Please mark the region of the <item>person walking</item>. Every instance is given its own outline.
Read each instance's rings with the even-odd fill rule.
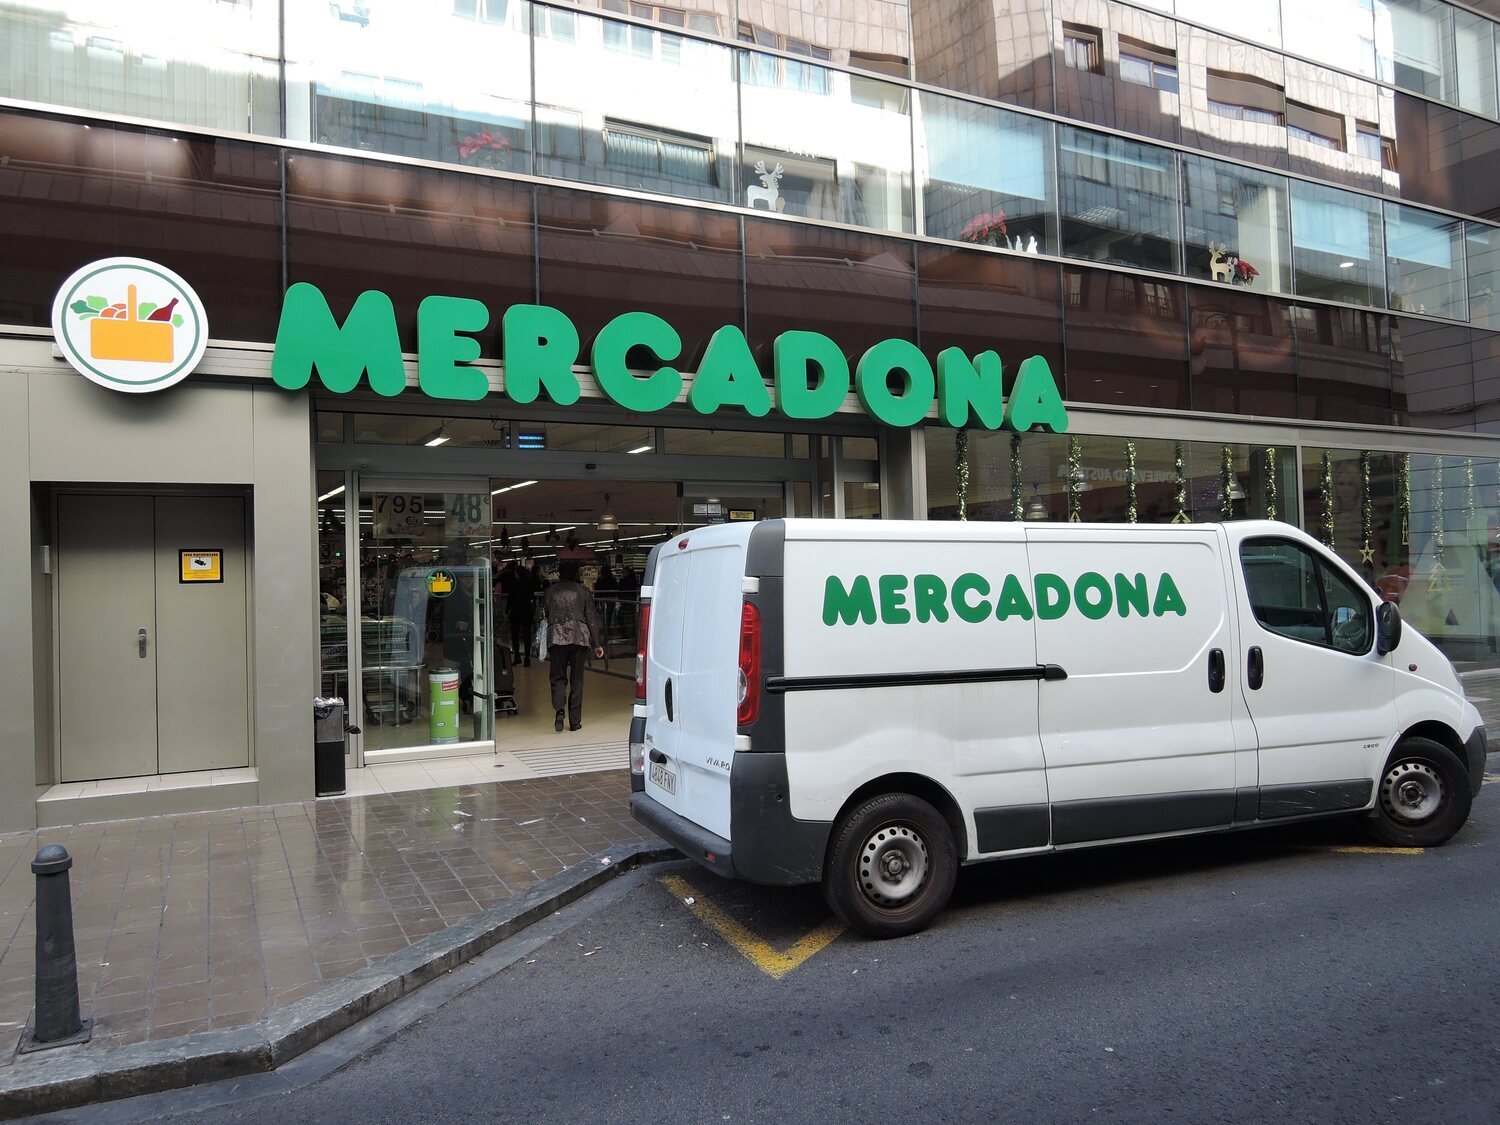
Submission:
[[[535,594],[537,589],[532,569],[524,565],[514,566],[507,590],[507,606],[510,623],[513,654],[516,662],[530,667],[532,636],[535,625]]]
[[[554,730],[561,732],[564,725],[565,707],[570,730],[577,731],[582,727],[583,677],[585,657],[590,649],[597,659],[603,656],[603,628],[593,593],[579,581],[579,567],[575,561],[565,560],[560,565],[559,581],[547,588],[545,596],[545,613],[548,624],[551,698],[555,713]]]

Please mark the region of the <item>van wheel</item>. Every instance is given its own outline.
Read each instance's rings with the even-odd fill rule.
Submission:
[[[1379,781],[1375,810],[1366,823],[1368,831],[1379,841],[1394,846],[1425,847],[1440,845],[1452,837],[1467,820],[1472,800],[1468,777],[1460,760],[1444,746],[1427,738],[1413,737],[1402,741],[1394,750]]]
[[[906,936],[924,929],[947,903],[954,886],[958,864],[953,834],[943,817],[927,802],[908,794],[886,794],[868,800],[850,812],[837,827],[824,871],[823,891],[830,908],[854,930],[873,939]]]

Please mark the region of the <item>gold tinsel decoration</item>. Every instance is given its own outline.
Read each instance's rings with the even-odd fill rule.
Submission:
[[[1127,522],[1133,524],[1138,522],[1137,484],[1138,480],[1137,461],[1137,447],[1134,439],[1126,439],[1126,474],[1125,478],[1127,503],[1126,510]]]
[[[1234,454],[1232,446],[1226,444],[1221,447],[1221,514],[1224,521],[1233,518],[1233,507],[1232,492],[1235,481],[1234,462]]]
[[[1331,549],[1335,546],[1335,530],[1333,506],[1334,489],[1333,484],[1332,455],[1330,451],[1325,450],[1322,456],[1320,480],[1320,540]]]
[[[1024,511],[1022,501],[1022,480],[1021,433],[1012,432],[1010,438],[1010,478],[1012,519],[1019,521],[1023,519]]]
[[[967,521],[967,503],[969,483],[968,434],[966,428],[960,427],[955,434],[955,463],[957,514],[958,521]]]
[[[1366,450],[1360,456],[1361,490],[1361,564],[1370,568],[1372,572],[1375,565],[1373,538],[1373,510],[1371,490],[1372,470],[1372,455]]]
[[[1398,456],[1398,514],[1401,524],[1401,534],[1400,543],[1402,547],[1408,547],[1410,542],[1411,495],[1410,454],[1403,454]],[[1406,562],[1403,551],[1402,562]]]
[[[1081,497],[1080,486],[1082,482],[1081,451],[1081,443],[1077,437],[1069,438],[1068,457],[1067,497],[1068,518],[1069,522],[1081,522]]]
[[[1445,518],[1444,477],[1445,460],[1441,455],[1434,458],[1433,484],[1434,522],[1433,539],[1436,564],[1442,565],[1445,549]]]
[[[1185,469],[1183,445],[1179,440],[1174,447],[1174,497],[1177,510],[1171,521],[1175,523],[1191,523],[1187,510],[1187,485]]]
[[[1473,462],[1472,458],[1466,458],[1464,462],[1465,473],[1466,503],[1466,519],[1465,530],[1467,534],[1472,534],[1475,521],[1476,510],[1475,479]]]
[[[1265,472],[1266,482],[1265,497],[1267,518],[1279,519],[1278,489],[1277,484],[1277,459],[1275,447],[1267,447],[1265,451]]]

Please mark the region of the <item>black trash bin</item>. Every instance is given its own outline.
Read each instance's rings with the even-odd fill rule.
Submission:
[[[345,764],[346,750],[346,735],[350,729],[346,723],[344,699],[338,697],[326,698],[314,698],[315,776],[315,793],[318,797],[343,794],[346,788]]]

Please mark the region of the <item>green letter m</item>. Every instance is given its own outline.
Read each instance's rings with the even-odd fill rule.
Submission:
[[[294,391],[307,385],[315,368],[324,387],[338,394],[352,391],[367,371],[371,388],[383,396],[397,396],[406,386],[406,377],[392,302],[384,292],[369,290],[359,294],[342,327],[336,322],[324,296],[315,285],[299,281],[286,290],[272,361],[272,380],[279,386]]]
[[[845,625],[854,625],[858,620],[870,625],[876,623],[876,606],[869,577],[861,575],[855,578],[850,588],[846,590],[838,576],[831,575],[826,579],[823,618],[825,625],[832,626],[841,619]]]

